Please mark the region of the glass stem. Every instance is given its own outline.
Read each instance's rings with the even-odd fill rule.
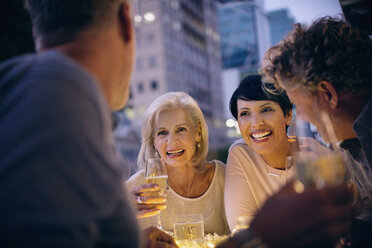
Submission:
[[[160,212],[157,216],[157,228],[161,230],[162,230],[162,226],[161,221]]]

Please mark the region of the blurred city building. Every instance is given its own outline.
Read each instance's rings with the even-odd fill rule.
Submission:
[[[263,0],[219,0],[218,9],[218,23],[221,39],[222,61],[224,69],[238,68],[241,72],[252,73],[256,72],[259,66],[261,60],[264,54],[270,45],[270,29],[268,19],[263,7]]]
[[[115,142],[117,149],[120,153],[124,159],[126,163],[125,174],[128,177],[137,171],[138,166],[137,165],[137,159],[138,153],[140,149],[141,136],[137,129],[134,129],[131,122],[126,115],[124,111],[119,111],[114,113],[114,117],[116,120],[117,126],[114,131]]]
[[[264,10],[264,0],[218,0],[217,8],[218,10],[218,24],[221,40],[221,48],[223,69],[221,78],[222,78],[224,114],[226,126],[229,128],[227,135],[232,139],[240,137],[240,135],[237,125],[229,111],[229,100],[232,94],[237,87],[241,78],[247,75],[256,74],[260,66],[261,61],[266,51],[270,46],[270,29],[268,16]]]
[[[136,0],[133,5],[137,44],[136,63],[132,80],[130,98],[124,112],[127,118],[125,124],[123,121],[116,132],[117,141],[120,151],[126,150],[126,135],[130,133],[134,137],[133,131],[140,136],[141,118],[145,110],[156,97],[170,91],[183,91],[191,95],[199,104],[208,123],[210,135],[209,139],[211,154],[221,149],[225,149],[229,144],[226,138],[226,129],[224,121],[221,80],[221,61],[220,38],[217,28],[217,12],[215,0]],[[121,133],[122,125],[127,131]]]
[[[270,31],[271,45],[276,45],[280,40],[284,38],[287,33],[291,30],[293,25],[295,22],[294,18],[290,15],[289,9],[277,9],[279,10],[274,10],[269,12],[268,15],[269,19]]]

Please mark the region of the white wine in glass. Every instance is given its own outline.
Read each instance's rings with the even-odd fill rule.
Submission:
[[[166,175],[162,175],[160,176],[146,177],[145,180],[146,183],[149,184],[158,184],[159,186],[159,191],[157,194],[161,196],[165,196],[167,195],[168,187],[168,176]]]
[[[200,213],[178,213],[178,214],[174,216],[173,224],[174,230],[174,236],[177,242],[181,242],[182,243],[179,243],[180,247],[184,246],[181,241],[199,240],[199,241],[203,240],[204,236],[204,228],[203,215]]]
[[[146,166],[145,177],[145,182],[148,183],[153,183],[158,184],[159,187],[159,191],[155,193],[151,195],[157,195],[161,196],[166,197],[169,188],[168,183],[168,177],[165,164],[162,158],[150,158]],[[161,223],[160,214],[157,216],[158,220],[158,229],[162,229]]]

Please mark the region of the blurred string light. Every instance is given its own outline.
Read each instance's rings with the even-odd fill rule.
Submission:
[[[154,13],[152,12],[149,12],[145,13],[143,17],[144,17],[145,21],[149,23],[154,22],[156,18]]]
[[[124,111],[126,115],[128,118],[128,119],[133,120],[135,117],[135,113],[133,108],[131,107],[126,107]]]
[[[235,120],[230,118],[231,119],[227,119],[225,125],[226,123],[226,126],[230,128],[235,126],[235,122],[237,122]]]
[[[142,16],[138,15],[137,14],[134,18],[135,23],[141,23],[142,21]]]
[[[239,138],[241,135],[240,130],[238,124],[239,123],[235,120],[230,118],[231,119],[227,119],[225,123],[226,127],[230,128],[229,129],[227,132],[227,135],[232,138]]]
[[[142,17],[141,14],[139,0],[132,0],[132,6],[134,17],[134,21],[136,25],[138,25],[142,23],[143,21],[146,23],[151,23],[155,21],[156,19],[156,17],[154,13],[152,12],[146,12]]]

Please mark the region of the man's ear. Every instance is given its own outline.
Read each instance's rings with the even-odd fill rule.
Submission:
[[[292,120],[292,109],[290,109],[285,117],[286,126],[289,126],[291,124]]]
[[[126,43],[132,40],[130,39],[133,39],[134,35],[134,33],[132,23],[131,8],[130,4],[126,1],[124,1],[120,6],[119,13],[119,17],[120,25],[122,33],[123,38]]]
[[[339,97],[337,92],[334,86],[327,81],[322,81],[318,84],[318,88],[317,88],[320,99],[326,102],[332,109],[336,108],[339,102]]]

